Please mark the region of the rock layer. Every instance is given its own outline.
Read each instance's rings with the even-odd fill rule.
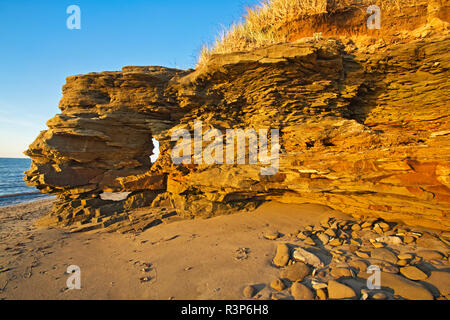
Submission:
[[[450,230],[450,110],[449,57],[450,37],[446,29],[389,45],[371,46],[368,50],[350,51],[349,44],[336,39],[308,40],[276,45],[246,53],[236,53],[212,56],[208,64],[196,70],[183,71],[158,67],[126,67],[120,72],[107,72],[69,77],[63,89],[63,97],[59,106],[62,112],[47,123],[49,128],[41,133],[26,153],[33,161],[31,169],[26,172],[26,182],[44,192],[57,195],[59,199],[53,211],[43,224],[71,226],[75,224],[100,223],[104,226],[127,218],[133,209],[152,206],[170,206],[187,216],[212,216],[246,208],[250,209],[265,201],[274,200],[287,203],[314,203],[326,205],[358,217],[368,216],[446,230]],[[170,156],[177,142],[171,140],[172,133],[179,128],[194,133],[194,121],[202,121],[204,130],[214,128],[223,133],[228,129],[280,129],[280,159],[278,172],[271,176],[261,175],[261,165],[191,164],[175,165]],[[102,201],[100,195],[104,192],[132,192],[125,201]],[[160,155],[156,163],[151,164],[149,158],[153,153],[152,137],[160,141]],[[202,146],[203,151],[209,144],[204,142]]]

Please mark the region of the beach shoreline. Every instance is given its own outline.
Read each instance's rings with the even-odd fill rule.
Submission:
[[[156,226],[141,233],[109,233],[102,230],[74,233],[54,228],[35,227],[35,222],[49,212],[54,200],[49,199],[0,209],[0,299],[13,300],[101,300],[249,300],[294,299],[289,283],[285,278],[286,288],[278,292],[271,286],[271,282],[282,277],[285,268],[274,266],[274,258],[279,247],[287,244],[291,250],[300,246],[326,252],[325,261],[333,257],[331,274],[358,260],[349,260],[337,252],[345,252],[351,256],[351,246],[343,246],[341,251],[329,246],[313,248],[303,236],[311,233],[307,230],[321,228],[325,221],[353,221],[352,217],[323,206],[310,204],[296,205],[273,202],[264,204],[253,212],[238,212],[234,214],[207,219],[184,220]],[[78,266],[81,271],[81,290],[67,290],[68,266]],[[428,246],[448,256],[448,247],[438,245],[424,236],[420,246]],[[419,239],[415,245],[388,246],[395,252],[405,253],[418,251]],[[434,269],[449,272],[448,260],[426,262]],[[355,279],[340,280],[350,286],[361,285],[365,280]],[[245,289],[249,286],[256,290],[251,298],[245,295]],[[359,251],[371,252],[364,243],[368,240],[363,240]],[[445,296],[449,286],[441,280],[443,287],[441,295]],[[397,268],[384,261],[382,267]],[[395,299],[387,292],[386,297]],[[311,280],[306,280],[306,284],[311,285]],[[369,234],[373,231],[363,231]]]

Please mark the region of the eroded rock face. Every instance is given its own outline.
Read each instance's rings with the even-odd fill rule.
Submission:
[[[49,129],[41,133],[26,153],[33,159],[32,167],[27,173],[27,182],[45,192],[57,195],[59,200],[46,224],[69,225],[79,223],[107,221],[118,215],[125,218],[128,211],[139,207],[169,205],[190,216],[211,216],[245,208],[251,208],[265,201],[274,200],[289,203],[318,203],[358,216],[371,216],[439,229],[450,229],[450,110],[449,57],[450,38],[448,32],[388,46],[369,53],[348,54],[342,42],[333,40],[307,41],[277,45],[251,52],[213,56],[207,67],[192,72],[155,67],[125,67],[123,71],[91,74],[67,78],[60,107],[62,113],[48,122]],[[280,129],[280,160],[277,174],[269,176],[261,175],[261,165],[238,165],[174,164],[170,155],[177,142],[170,140],[175,129],[186,129],[193,134],[195,121],[201,121],[205,130],[215,128],[225,133],[227,129]],[[132,192],[126,200],[115,202],[101,200],[99,195],[105,191]],[[160,141],[160,155],[156,163],[151,165],[149,158],[153,150],[152,137]],[[203,150],[210,144],[204,141]]]

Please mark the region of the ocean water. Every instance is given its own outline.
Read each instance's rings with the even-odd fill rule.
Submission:
[[[31,163],[31,159],[20,159],[0,158],[0,207],[23,203],[47,198],[51,197],[41,193],[36,188],[27,186],[23,180],[24,174],[30,167]]]

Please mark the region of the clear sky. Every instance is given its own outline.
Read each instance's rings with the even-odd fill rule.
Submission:
[[[46,129],[45,122],[59,112],[58,103],[61,97],[61,89],[67,76],[95,72],[120,70],[125,65],[157,65],[185,69],[194,67],[199,52],[203,44],[212,42],[219,31],[241,17],[246,7],[256,4],[257,0],[82,0],[0,0],[0,157],[24,157],[22,153],[34,140],[40,131]],[[81,30],[68,30],[66,22],[69,16],[66,11],[70,5],[78,5],[81,10]]]

